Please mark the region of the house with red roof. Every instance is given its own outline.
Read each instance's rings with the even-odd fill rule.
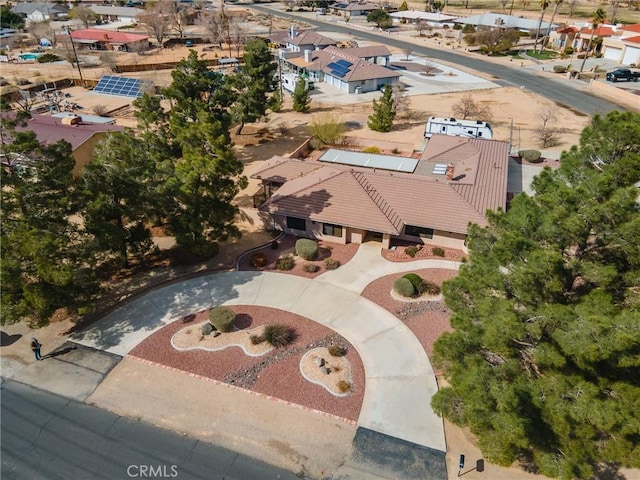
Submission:
[[[640,67],[640,23],[636,24],[623,26],[617,29],[618,35],[603,39],[602,53],[604,57],[618,62],[624,65]]]
[[[502,141],[433,135],[419,159],[332,149],[323,153],[319,160],[300,160],[275,156],[250,177],[262,181],[266,201],[258,209],[270,215],[276,228],[290,234],[340,243],[362,243],[373,238],[380,239],[386,249],[398,240],[421,244],[434,244],[463,249],[470,222],[487,226],[486,211],[506,208],[507,196],[508,143]]]
[[[149,37],[145,35],[93,28],[85,29],[72,31],[70,34],[72,40],[78,47],[93,50],[110,50],[133,51],[142,51],[147,49],[149,45]]]

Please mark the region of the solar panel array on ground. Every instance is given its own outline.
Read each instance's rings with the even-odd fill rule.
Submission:
[[[96,93],[118,96],[132,97],[136,98],[142,96],[142,88],[147,85],[152,85],[152,83],[133,78],[112,76],[113,75],[104,75],[93,90]]]
[[[400,172],[413,173],[418,163],[417,159],[405,157],[347,151],[334,149],[328,149],[318,160],[323,162],[353,166],[396,171]]]
[[[348,73],[350,68],[354,64],[345,60],[339,60],[336,62],[332,62],[327,65],[327,67],[332,69],[331,74],[336,76],[342,78]]]

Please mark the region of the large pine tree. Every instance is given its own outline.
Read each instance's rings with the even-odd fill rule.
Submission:
[[[395,116],[395,112],[393,98],[393,87],[387,83],[384,88],[382,97],[378,101],[374,100],[373,103],[373,112],[368,120],[368,124],[369,128],[375,131],[386,132],[390,131],[393,126],[393,121]]]
[[[1,148],[3,163],[1,171],[1,262],[2,324],[28,319],[37,324],[44,324],[55,310],[63,307],[73,311],[89,306],[98,287],[86,247],[86,239],[78,225],[70,219],[79,212],[72,171],[75,164],[69,142],[62,141],[46,146],[41,145],[33,132],[14,132],[12,126],[5,123]]]
[[[604,118],[596,116],[581,135],[580,145],[563,154],[559,170],[544,170],[534,181],[535,196],[516,196],[508,212],[491,212],[487,228],[471,227],[468,242],[471,261],[461,268],[459,276],[443,285],[446,302],[453,312],[451,323],[456,331],[444,334],[435,344],[435,364],[444,370],[450,386],[441,389],[431,402],[435,410],[455,423],[470,427],[487,459],[505,466],[517,461],[546,475],[568,479],[588,477],[616,465],[640,467],[640,226],[639,182],[640,178],[640,114],[613,112]]]

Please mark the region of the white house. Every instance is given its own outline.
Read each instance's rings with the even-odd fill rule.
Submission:
[[[624,65],[629,65],[640,66],[640,23],[616,28],[617,35],[612,36],[603,39],[602,47],[602,51],[604,58],[616,61]]]
[[[57,20],[66,18],[68,14],[68,7],[62,4],[48,3],[17,3],[12,9],[13,12],[32,22],[38,22],[46,20]]]
[[[444,24],[451,23],[458,17],[439,13],[424,12],[412,10],[408,10],[404,11],[392,12],[390,15],[394,24],[403,23],[417,24],[422,21],[428,25],[435,26],[441,26]]]

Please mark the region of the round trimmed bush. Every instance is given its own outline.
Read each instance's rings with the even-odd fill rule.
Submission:
[[[409,279],[402,277],[395,280],[393,286],[393,290],[398,294],[405,297],[411,297],[415,295],[415,289],[413,285]]]
[[[336,357],[341,357],[346,355],[347,351],[348,350],[344,347],[336,345],[332,345],[328,347],[328,351],[331,356]]]
[[[210,323],[215,327],[215,329],[221,332],[229,332],[233,330],[236,313],[232,310],[227,307],[219,306],[210,310],[208,315]]]
[[[331,258],[327,258],[324,263],[327,270],[334,270],[341,266],[341,262],[338,260]]]
[[[295,250],[297,255],[306,260],[313,260],[317,259],[318,255],[318,246],[316,241],[309,239],[298,239],[295,244]]]
[[[418,275],[414,273],[408,273],[403,276],[403,277],[409,280],[413,286],[416,292],[420,292],[423,282],[422,278]]]
[[[256,252],[251,255],[250,260],[251,265],[255,268],[261,268],[265,266],[267,262],[267,258],[265,254],[261,252]]]
[[[537,150],[520,150],[518,153],[521,158],[529,162],[536,163],[540,162],[541,160],[541,152]]]

